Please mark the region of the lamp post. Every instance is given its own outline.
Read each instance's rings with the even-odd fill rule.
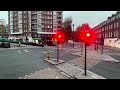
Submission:
[[[74,47],[74,23],[73,25],[73,49]]]
[[[101,53],[103,54],[103,50],[104,40],[104,38],[102,34],[101,39],[102,49]]]

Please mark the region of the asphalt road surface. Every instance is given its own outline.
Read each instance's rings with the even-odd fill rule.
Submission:
[[[15,46],[13,48],[15,49],[6,49],[0,48],[0,79],[16,79],[20,77],[25,77],[23,76],[28,75],[37,71],[43,70],[45,68],[53,66],[44,60],[47,56],[47,53],[45,53],[49,50],[46,48],[23,48]],[[66,61],[71,60],[77,57],[79,57],[71,54],[71,53],[76,51],[66,50],[62,50],[61,48],[60,53],[60,59],[61,59]],[[56,58],[57,54],[56,56],[56,47],[52,48],[54,49],[49,49],[52,58]]]
[[[36,71],[38,71],[42,69],[46,68],[50,66],[50,64],[44,61],[45,55],[45,54],[41,52],[45,51],[45,49],[43,48],[28,48],[30,49],[26,48],[28,49],[17,49],[5,50],[1,50],[0,53],[0,79],[15,79],[20,77],[24,77],[22,76],[27,75]]]
[[[91,71],[106,78],[109,79],[120,79],[120,63],[118,63],[109,62],[105,61],[107,62],[103,61],[99,63],[93,67],[89,69]],[[113,52],[115,51],[110,51],[107,49],[106,48],[104,52],[107,53],[105,54],[109,53],[111,57],[115,58],[115,59],[120,61],[120,57],[119,53]]]

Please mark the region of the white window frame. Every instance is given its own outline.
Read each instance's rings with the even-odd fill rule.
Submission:
[[[112,31],[111,33],[111,38],[112,36]]]
[[[113,26],[111,23],[111,28],[112,30]]]
[[[114,28],[116,28],[116,23],[114,23]]]
[[[116,32],[114,30],[114,37],[116,37]]]
[[[109,29],[111,29],[111,25],[109,25]]]
[[[118,37],[118,33],[119,35],[118,31],[115,32],[117,33],[116,37]]]
[[[109,33],[109,38],[110,36],[110,31]]]
[[[117,27],[119,27],[119,23],[117,21]]]

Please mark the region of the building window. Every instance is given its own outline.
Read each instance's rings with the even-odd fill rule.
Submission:
[[[120,16],[116,15],[116,19],[120,18],[118,17]]]
[[[107,34],[107,39],[108,37],[108,32]]]
[[[119,23],[117,21],[117,27],[119,27]]]
[[[116,23],[114,23],[114,28],[116,28]]]
[[[112,30],[112,26],[113,26],[111,23],[111,28]]]
[[[110,36],[110,31],[109,33],[109,38]]]
[[[120,17],[120,12],[119,14],[119,19]]]
[[[111,33],[111,38],[112,36],[112,31]]]
[[[106,31],[106,26],[105,29]]]
[[[108,27],[107,25],[107,29],[108,31]]]
[[[114,37],[116,37],[115,32],[114,30]]]
[[[50,12],[50,15],[52,15],[52,12]]]
[[[50,26],[51,28],[53,27],[51,26]]]
[[[110,26],[109,24],[109,29],[111,29]]]
[[[118,37],[118,31],[116,31],[116,37]]]

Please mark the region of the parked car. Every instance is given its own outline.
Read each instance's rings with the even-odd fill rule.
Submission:
[[[43,47],[44,47],[44,43],[43,42],[39,42],[38,46]]]
[[[51,46],[56,46],[55,42],[51,41],[46,41],[46,45]]]
[[[2,48],[10,48],[10,42],[2,42],[1,45]]]
[[[2,42],[0,42],[0,47],[3,47],[1,46]]]

